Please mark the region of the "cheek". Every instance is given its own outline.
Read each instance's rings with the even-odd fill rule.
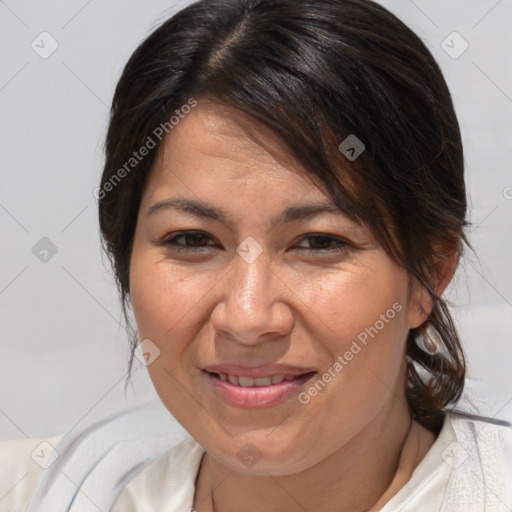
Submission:
[[[378,331],[387,336],[403,331],[407,297],[407,276],[402,270],[392,267],[375,266],[376,270],[358,268],[320,276],[313,276],[295,288],[295,292],[301,299],[310,322],[309,329],[324,330],[325,341],[331,348],[342,350],[361,334],[360,338],[364,340],[365,334],[369,330],[374,333],[375,323]]]
[[[328,408],[362,411],[366,409],[369,413],[378,409],[391,392],[401,386],[402,367],[408,328],[406,313],[407,309],[407,273],[393,266],[373,266],[380,271],[356,271],[337,274],[325,279],[317,280],[315,285],[302,289],[303,302],[309,305],[310,332],[322,345],[328,356],[325,360],[325,372],[321,378],[333,391],[323,394],[323,384],[319,382],[308,390],[308,394],[322,396],[320,400],[328,402]]]
[[[219,281],[218,277],[205,273],[199,273],[183,275],[178,267],[173,267],[172,271],[154,257],[137,259],[131,273],[131,300],[140,340],[149,339],[158,347],[159,355],[147,368],[155,389],[163,402],[178,421],[187,421],[190,413],[194,389],[189,386],[189,376],[185,371],[194,365],[198,333],[208,320],[208,316],[204,310],[204,299]]]
[[[153,261],[147,265],[139,264],[136,270],[132,271],[131,292],[132,305],[138,329],[141,337],[150,338],[161,344],[188,323],[188,319],[192,316],[196,319],[198,313],[201,309],[201,302],[218,281],[215,277],[206,273],[192,275],[188,272],[185,276],[176,268],[171,269],[165,267],[165,262],[160,263]],[[179,345],[180,336],[176,338],[172,346]]]

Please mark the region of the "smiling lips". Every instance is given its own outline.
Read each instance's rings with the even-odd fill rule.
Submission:
[[[216,392],[229,404],[236,407],[249,408],[256,408],[269,407],[279,403],[291,394],[298,391],[301,386],[317,372],[306,369],[281,365],[270,365],[252,368],[235,365],[214,365],[204,369],[207,380]]]

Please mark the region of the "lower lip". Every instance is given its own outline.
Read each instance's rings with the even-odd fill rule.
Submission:
[[[223,381],[216,377],[211,373],[204,371],[203,372],[207,380],[225,401],[232,406],[242,408],[261,408],[270,407],[281,402],[294,393],[297,393],[302,386],[313,377],[315,373],[311,372],[300,376],[292,380],[285,380],[278,384],[274,384],[269,386],[253,387],[243,387],[234,385],[227,381]]]

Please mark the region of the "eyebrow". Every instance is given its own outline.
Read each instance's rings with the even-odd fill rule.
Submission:
[[[232,215],[224,209],[211,205],[199,200],[193,199],[175,198],[160,201],[150,206],[147,212],[147,217],[154,215],[156,212],[168,209],[175,209],[187,212],[199,217],[217,221],[227,226],[232,223]],[[347,215],[346,211],[336,208],[333,204],[325,202],[319,202],[317,203],[307,203],[291,206],[287,208],[271,220],[272,225],[281,224],[285,224],[307,219],[323,214],[328,213],[342,215]]]

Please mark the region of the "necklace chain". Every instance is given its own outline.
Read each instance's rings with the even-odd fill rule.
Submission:
[[[214,501],[213,482],[211,476],[210,459],[208,455],[207,454],[207,458],[208,466],[209,476],[211,491],[211,506],[212,512],[216,512]]]

